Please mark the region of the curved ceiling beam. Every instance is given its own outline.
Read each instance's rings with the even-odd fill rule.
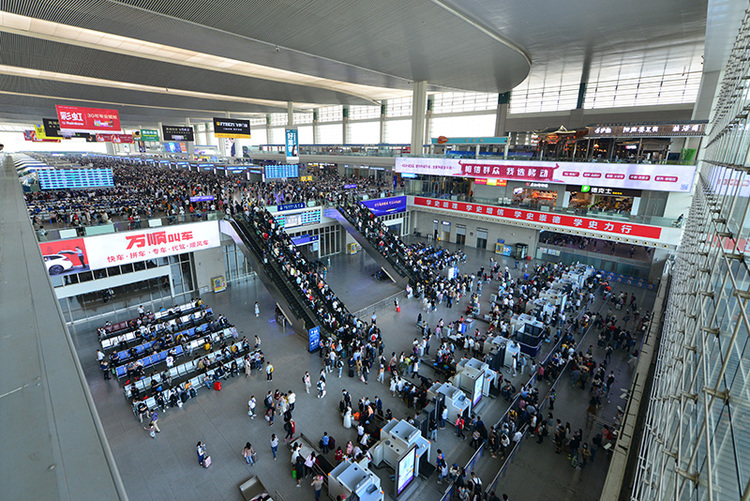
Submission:
[[[458,7],[443,0],[431,0],[434,4],[438,6],[500,43],[515,51],[525,58],[530,67],[532,63],[530,55],[519,45],[503,36],[495,30]]]
[[[379,100],[410,95],[409,91],[370,86],[329,79],[214,55],[147,41],[29,17],[6,12],[0,12],[0,31],[108,52],[132,56],[196,68],[205,69],[242,76],[324,89],[348,94],[378,104]]]

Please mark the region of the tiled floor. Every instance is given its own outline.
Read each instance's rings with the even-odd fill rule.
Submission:
[[[275,366],[274,381],[269,384],[262,375],[229,379],[221,392],[203,390],[181,409],[170,410],[158,419],[162,432],[152,440],[134,417],[117,382],[103,380],[95,362],[96,337],[93,331],[74,331],[73,335],[91,390],[130,498],[134,500],[192,499],[241,500],[237,486],[252,475],[258,475],[270,492],[276,491],[287,501],[314,496],[308,482],[299,490],[292,479],[289,452],[281,446],[278,461],[273,461],[269,445],[270,432],[284,436],[280,420],[270,428],[262,419],[251,420],[246,416],[248,398],[253,394],[260,402],[268,389],[294,390],[298,396],[295,418],[298,431],[315,440],[326,430],[341,444],[356,437],[356,430],[343,428],[337,405],[341,390],[347,388],[354,398],[379,396],[398,418],[407,417],[410,410],[371,376],[370,385],[345,377],[328,377],[328,395],[322,400],[306,394],[301,379],[306,369],[315,379],[322,366],[318,355],[306,352],[306,341],[290,332],[284,332],[272,319],[273,301],[257,279],[231,285],[225,293],[204,296],[204,301],[218,313],[223,313],[249,340],[257,333],[262,339],[262,350]],[[573,468],[551,450],[551,444],[527,443],[501,483],[502,491],[517,499],[545,499],[566,499],[568,489],[581,491],[585,499],[594,499],[604,480],[606,460],[603,453],[575,479]],[[327,279],[332,288],[345,302],[351,311],[356,311],[399,291],[391,284],[376,281],[371,276],[378,268],[365,253],[351,256],[341,255],[332,258]],[[421,303],[403,300],[400,314],[390,306],[378,312],[378,322],[383,332],[387,353],[406,351],[417,334],[415,322]],[[567,389],[563,383],[558,391],[557,413],[576,428],[584,426],[581,420],[588,399],[580,391]],[[456,438],[449,427],[440,431],[437,443],[432,446],[431,461],[437,448],[442,449],[450,463],[465,464],[473,452],[467,443]],[[495,424],[507,409],[503,399],[486,399],[478,410],[487,424]],[[438,500],[443,491],[433,478],[420,481],[410,499]],[[488,263],[491,253],[466,247],[468,261],[461,269],[469,273]],[[499,460],[486,455],[476,469],[486,486],[501,467]],[[450,322],[462,312],[465,305],[449,310],[442,304],[437,312],[424,314],[433,327],[441,317]],[[208,471],[199,467],[194,446],[200,440],[206,443],[214,463]],[[258,450],[259,462],[254,466],[247,466],[239,453],[247,440]],[[619,361],[618,385],[628,386],[627,367]],[[602,415],[610,420],[620,395],[612,395],[611,402]],[[251,309],[256,299],[260,303],[261,315],[257,319]],[[390,472],[381,468],[375,472],[386,480]],[[556,489],[542,489],[546,498],[538,493],[547,481]],[[483,301],[489,301],[489,288],[485,288]],[[432,378],[431,370],[425,367],[421,372]],[[505,258],[512,269],[514,259]]]

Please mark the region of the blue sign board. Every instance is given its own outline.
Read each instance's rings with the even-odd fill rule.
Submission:
[[[305,234],[291,239],[291,242],[296,246],[307,244],[313,242],[319,241],[319,235],[314,235]]]
[[[407,205],[407,196],[400,196],[398,197],[385,198],[362,201],[361,204],[369,208],[372,213],[376,216],[405,212]]]
[[[309,352],[314,352],[320,348],[320,328],[321,327],[317,326],[308,330]]]
[[[213,201],[215,197],[213,195],[210,195],[206,196],[200,196],[190,197],[190,202],[196,202]]]
[[[438,142],[438,138],[431,138],[431,144],[448,144],[452,145],[459,144],[490,144],[494,145],[507,143],[508,139],[507,137],[461,137],[457,138],[450,138],[445,142]]]
[[[343,186],[343,189],[353,189],[357,187],[357,184],[347,184]]]
[[[306,203],[304,202],[298,202],[300,203],[296,203],[277,205],[277,210],[278,212],[294,210],[302,209],[306,208]]]
[[[294,162],[299,161],[298,129],[285,129],[286,162]]]

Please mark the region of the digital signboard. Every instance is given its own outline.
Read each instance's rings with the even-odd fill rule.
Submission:
[[[268,165],[264,167],[265,177],[266,180],[271,179],[294,178],[299,176],[299,164],[282,164],[280,165]]]
[[[194,141],[194,132],[192,126],[174,126],[162,125],[162,135],[164,141]]]
[[[68,189],[83,189],[105,187],[110,187],[114,186],[112,169],[57,169],[41,170],[37,172],[41,190]]]
[[[214,136],[218,138],[240,138],[251,139],[250,123],[249,120],[244,120],[225,118],[213,118],[214,132]]]

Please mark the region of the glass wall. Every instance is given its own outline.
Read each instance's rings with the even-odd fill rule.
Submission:
[[[750,163],[747,158],[750,124],[747,111],[750,104],[746,83],[750,77],[750,60],[747,56],[747,41],[750,36],[750,19],[746,12],[735,46],[728,61],[713,110],[708,141],[701,160],[698,184],[672,271],[671,283],[642,437],[630,500],[707,500],[716,501],[748,499],[750,495],[750,394],[748,382],[750,371],[750,310],[748,306],[750,281],[747,240],[750,236],[750,196],[745,182]]]

